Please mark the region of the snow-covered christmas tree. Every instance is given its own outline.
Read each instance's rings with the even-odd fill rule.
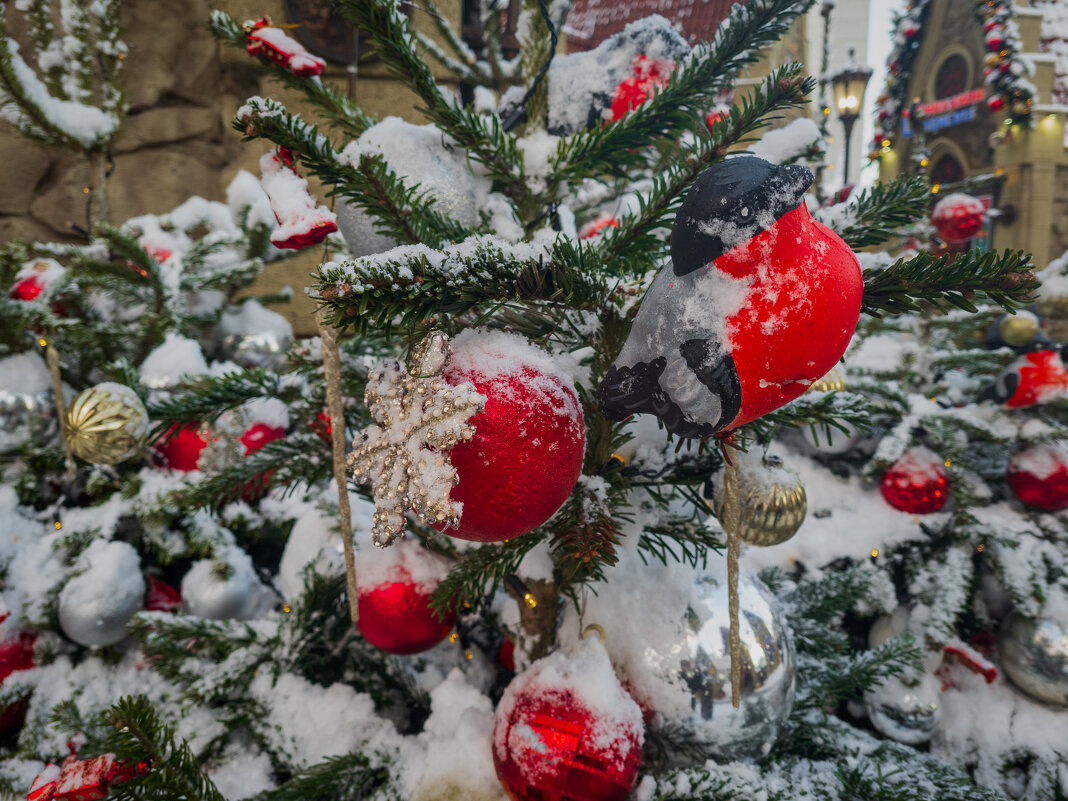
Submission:
[[[97,202],[85,245],[9,242],[0,254],[0,410],[0,526],[0,787],[29,799],[568,799],[1055,799],[1068,795],[1068,577],[1065,573],[1068,461],[1065,362],[1029,305],[1039,285],[1026,254],[897,252],[903,234],[924,235],[932,195],[923,179],[909,176],[821,209],[809,193],[819,130],[808,121],[765,130],[814,89],[799,63],[779,68],[724,110],[740,74],[811,4],[805,0],[754,0],[734,7],[711,41],[690,45],[660,16],[636,21],[588,53],[556,53],[567,4],[523,3],[517,56],[506,58],[500,10],[487,3],[476,52],[427,1],[444,45],[416,33],[395,1],[335,0],[335,6],[420,99],[426,124],[375,118],[321,77],[323,63],[267,18],[242,23],[216,11],[211,29],[311,101],[324,127],[257,96],[235,111],[234,127],[262,152],[260,177],[239,174],[225,204],[194,198],[172,212],[111,225]],[[32,20],[40,79],[7,38],[0,62],[5,114],[28,132],[97,160],[123,119],[116,66],[94,67],[67,38],[124,50],[100,2],[63,2],[61,38],[44,0],[16,6]],[[288,252],[312,246],[324,254],[309,290],[318,301],[319,337],[299,342],[267,298],[236,300],[239,291]],[[982,212],[951,194],[930,213],[943,238],[964,238]],[[473,89],[467,106],[437,85],[426,59],[437,60]],[[333,199],[312,197],[302,173],[318,176]]]

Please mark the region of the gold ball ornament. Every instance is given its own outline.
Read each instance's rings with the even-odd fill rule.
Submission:
[[[823,376],[811,384],[807,391],[814,392],[830,392],[832,391],[841,392],[846,390],[846,385],[845,378],[842,372],[837,367],[832,369]]]
[[[105,382],[80,392],[72,401],[66,412],[64,433],[72,453],[92,464],[117,464],[141,452],[149,427],[148,413],[138,395],[130,387],[112,382]]]
[[[1021,346],[1031,341],[1039,331],[1039,320],[1032,312],[1022,311],[1014,315],[1004,315],[998,326],[999,334],[1006,343],[1013,346]]]
[[[797,475],[783,468],[774,459],[764,472],[757,472],[743,466],[738,486],[739,510],[739,538],[744,543],[760,547],[767,547],[783,543],[795,535],[804,521],[807,511],[807,494]],[[725,509],[725,497],[720,483],[712,499],[712,509],[717,518],[722,520]]]

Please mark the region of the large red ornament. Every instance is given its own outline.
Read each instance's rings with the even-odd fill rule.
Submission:
[[[422,548],[412,540],[402,540],[385,549],[359,552],[357,556],[357,573],[360,578],[358,596],[359,615],[357,626],[364,638],[375,647],[392,654],[407,655],[428,650],[442,641],[455,624],[456,615],[451,611],[439,620],[429,606],[431,594],[447,573],[448,566],[442,558]]]
[[[270,442],[284,438],[286,432],[284,428],[274,426],[264,423],[255,423],[249,427],[239,440],[245,447],[245,457],[261,449]],[[258,474],[245,486],[242,497],[249,503],[265,493],[273,470],[267,470],[262,473]]]
[[[0,686],[13,672],[34,668],[34,647],[36,636],[25,631],[10,639],[0,641]],[[28,706],[28,700],[22,700],[0,710],[0,737],[5,736],[20,728],[24,722]]]
[[[1008,483],[1015,497],[1027,506],[1046,511],[1055,511],[1068,507],[1068,450],[1062,445],[1040,444],[1017,452],[1009,461],[1007,475]]]
[[[476,431],[472,439],[457,443],[449,453],[459,481],[450,494],[450,499],[464,504],[458,527],[447,532],[452,537],[485,542],[509,539],[525,534],[548,520],[568,497],[580,475],[585,447],[585,431],[582,411],[572,380],[545,354],[520,337],[502,332],[468,329],[452,341],[452,355],[442,375],[451,386],[468,380],[487,399],[484,410],[468,420]]]
[[[675,66],[674,62],[662,59],[656,59],[640,54],[635,56],[632,62],[633,75],[620,83],[616,88],[611,105],[611,120],[616,121],[623,117],[627,112],[643,103],[658,89],[666,84]]]
[[[281,29],[271,26],[271,21],[267,16],[253,23],[247,34],[246,52],[250,55],[261,55],[300,78],[320,75],[327,64],[324,60],[308,52],[301,44],[284,33]]]
[[[923,447],[915,447],[910,449],[887,470],[882,479],[881,490],[884,498],[895,509],[914,514],[932,513],[941,509],[949,499],[949,485],[942,459],[928,449]]]
[[[557,652],[535,663],[512,681],[498,705],[493,734],[493,758],[498,777],[512,801],[623,801],[632,793],[640,765],[643,731],[641,710],[620,684],[599,641],[592,648],[583,644],[577,653]],[[595,687],[597,700],[593,702],[588,687]]]
[[[186,472],[198,469],[198,460],[202,450],[207,446],[208,442],[202,435],[200,427],[196,422],[179,427],[179,423],[172,425],[156,445],[156,450],[163,458],[167,466],[174,470]]]
[[[937,203],[932,212],[931,219],[941,238],[948,242],[955,243],[967,242],[981,230],[985,221],[985,210],[978,198],[958,192],[949,194]]]

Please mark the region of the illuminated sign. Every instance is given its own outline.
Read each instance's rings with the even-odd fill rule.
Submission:
[[[976,105],[984,100],[985,90],[981,88],[919,106],[924,115],[922,122],[925,133],[932,133],[951,126],[973,121],[976,117]],[[901,136],[908,139],[913,133],[909,118],[910,114],[908,110],[903,110],[901,117]]]

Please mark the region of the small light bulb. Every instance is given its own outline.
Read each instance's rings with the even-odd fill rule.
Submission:
[[[60,530],[62,529],[62,525],[61,521],[56,520],[58,521],[55,521],[54,526],[56,530]]]
[[[528,607],[532,609],[537,607],[537,602],[535,598],[531,593],[528,592],[524,594],[524,600]]]
[[[48,344],[47,340],[43,338],[39,338],[38,343],[40,347],[46,347]]]
[[[985,550],[985,544],[981,543],[977,546],[977,551],[981,553]]]
[[[879,549],[877,548],[873,548],[871,552],[871,557],[876,559],[879,555]]]

